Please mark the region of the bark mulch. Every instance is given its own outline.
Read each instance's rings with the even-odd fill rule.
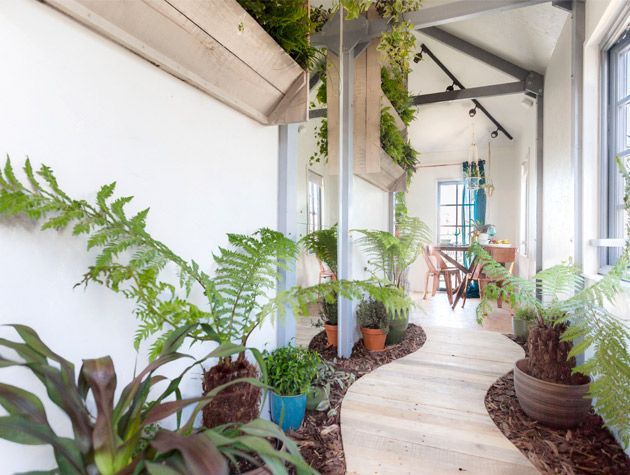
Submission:
[[[304,423],[298,431],[291,433],[291,437],[296,441],[305,460],[314,468],[324,475],[345,474],[345,462],[340,427],[340,411],[343,398],[349,386],[340,387],[334,384],[330,394],[331,410],[322,412],[314,411],[307,411]],[[413,324],[409,324],[404,339],[400,344],[387,347],[384,352],[374,353],[368,352],[360,340],[354,347],[350,358],[344,359],[337,359],[336,348],[328,347],[325,332],[318,333],[312,340],[308,348],[318,352],[322,358],[330,362],[339,370],[354,374],[357,379],[372,371],[378,367],[416,351],[425,343],[426,336],[421,327]]]
[[[573,429],[557,429],[546,427],[527,416],[520,407],[514,389],[513,372],[510,372],[495,382],[486,395],[485,404],[490,416],[501,431],[531,462],[541,473],[549,474],[630,474],[630,459],[608,431],[599,416],[591,414],[585,422]],[[524,341],[508,335],[509,338],[523,346]]]

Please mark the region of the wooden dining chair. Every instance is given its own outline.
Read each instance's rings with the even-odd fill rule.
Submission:
[[[320,268],[319,277],[319,284],[321,284],[323,279],[328,279],[331,281],[337,281],[335,273],[331,270],[320,260],[319,263]]]
[[[430,278],[433,278],[432,284],[432,292],[431,297],[435,296],[439,287],[439,283],[441,276],[444,280],[448,299],[451,306],[453,302],[453,291],[455,286],[459,285],[460,281],[460,272],[457,268],[448,266],[440,254],[431,245],[426,245],[424,251],[423,255],[427,268],[425,279],[425,289],[423,299],[427,298]]]
[[[501,247],[487,247],[486,250],[496,262],[501,264],[507,269],[510,274],[512,274],[515,266],[518,248],[514,247],[503,248]],[[478,277],[480,292],[482,296],[486,286],[491,282],[500,287],[503,282],[499,279],[491,277],[483,273],[483,270]],[[500,294],[497,303],[498,308],[502,308],[502,304],[503,300]]]

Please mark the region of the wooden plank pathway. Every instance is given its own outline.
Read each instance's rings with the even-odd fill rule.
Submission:
[[[485,475],[504,474],[517,475],[538,473],[525,457],[497,428],[485,409],[484,400],[487,390],[498,378],[512,369],[514,361],[523,357],[522,349],[501,334],[489,331],[439,327],[424,327],[428,339],[423,347],[414,353],[377,369],[352,385],[343,400],[341,412],[341,427],[348,473],[360,475],[381,474],[481,474]]]

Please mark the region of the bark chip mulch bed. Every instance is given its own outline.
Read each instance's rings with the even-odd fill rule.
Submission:
[[[304,423],[298,431],[291,433],[291,437],[296,441],[305,460],[314,468],[324,475],[346,474],[345,461],[342,443],[340,425],[340,413],[342,400],[348,389],[348,385],[342,388],[335,384],[331,387],[330,401],[332,411],[307,411]],[[336,348],[328,347],[325,332],[318,333],[312,340],[308,348],[318,352],[322,358],[330,362],[339,370],[354,374],[357,379],[372,371],[378,367],[416,351],[425,343],[426,336],[421,327],[413,324],[409,324],[404,339],[400,344],[388,347],[381,353],[369,353],[360,341],[354,346],[350,359],[337,359]]]
[[[486,407],[492,419],[505,436],[522,452],[540,472],[547,474],[630,474],[630,459],[603,425],[601,418],[592,413],[585,422],[573,429],[556,429],[547,427],[532,419],[523,412],[518,402],[514,389],[513,372],[510,372],[497,380],[487,393],[485,400]],[[523,347],[523,340],[508,335],[508,337]]]

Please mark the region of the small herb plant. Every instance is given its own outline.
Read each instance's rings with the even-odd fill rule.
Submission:
[[[309,394],[309,399],[313,399],[315,403],[308,409],[320,411],[326,411],[330,410],[330,394],[333,386],[337,386],[341,389],[348,387],[356,380],[356,376],[352,373],[336,369],[334,365],[323,359],[317,367],[317,373],[312,382]],[[328,415],[331,416],[330,412]]]
[[[263,357],[267,368],[268,378],[268,382],[276,394],[283,396],[294,396],[307,393],[313,380],[316,376],[318,366],[321,362],[319,355],[315,352],[304,348],[296,347],[291,344],[285,347],[277,348],[271,352],[264,352]]]
[[[387,332],[389,328],[389,324],[390,320],[386,308],[382,303],[378,302],[371,298],[367,298],[360,302],[357,308],[356,313],[357,321],[360,327],[372,329],[379,329]]]

